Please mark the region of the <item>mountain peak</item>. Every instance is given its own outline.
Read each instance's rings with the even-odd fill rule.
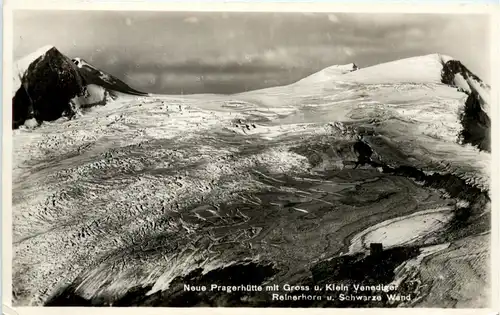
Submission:
[[[55,49],[57,50],[55,46],[53,45],[46,45],[42,47],[41,47],[30,53],[20,58],[16,61],[15,62],[16,65],[28,67],[31,63],[40,57],[44,55],[49,51]]]
[[[34,61],[43,56],[49,51],[53,49],[56,49],[54,45],[46,45],[41,47],[30,53],[20,58],[13,63],[13,79],[12,96],[15,94],[21,83],[21,79],[22,75],[26,72],[28,68]]]
[[[48,51],[52,49],[56,49],[57,48],[53,45],[45,45],[28,54],[18,60],[24,60],[33,59],[33,60],[39,57],[44,54]]]
[[[132,95],[148,95],[136,90],[109,74],[89,64],[80,58],[71,59],[63,54],[52,45],[45,45],[14,63],[12,100],[13,112],[13,128],[17,128],[29,119],[34,118],[39,122],[55,120],[65,115],[71,117],[77,112],[79,108],[106,104],[108,96],[117,97],[117,92]]]

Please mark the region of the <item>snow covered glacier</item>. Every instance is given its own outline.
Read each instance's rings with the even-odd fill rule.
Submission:
[[[490,216],[489,87],[454,58],[434,53],[359,69],[353,64],[332,66],[292,84],[231,95],[135,96],[123,92],[104,106],[92,107],[79,116],[41,122],[37,128],[22,127],[13,131],[13,292],[15,305],[266,306],[395,306],[476,307],[488,305]],[[392,284],[412,299],[398,302],[382,301],[343,302],[339,301],[271,301],[269,292],[203,293],[186,292],[182,286],[187,283],[194,285],[287,284],[312,287],[329,283],[362,284]],[[99,74],[105,73],[78,59],[72,60],[78,70],[85,66],[92,77],[83,80],[106,90],[131,91]],[[384,252],[370,256],[370,243],[382,243]],[[21,77],[28,77],[25,64]]]

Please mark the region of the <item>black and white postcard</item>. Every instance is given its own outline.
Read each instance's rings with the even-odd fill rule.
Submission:
[[[266,308],[267,312],[281,308],[402,308],[491,309],[496,276],[492,269],[492,139],[491,130],[496,103],[493,80],[493,20],[498,7],[480,6],[451,10],[396,11],[327,9],[317,4],[302,12],[279,4],[252,10],[231,10],[232,6],[193,6],[184,10],[153,9],[145,4],[132,10],[126,6],[88,7],[12,8],[5,21],[11,33],[6,35],[4,90],[4,171],[9,182],[4,187],[4,215],[7,219],[8,274],[11,280],[4,303],[22,315],[22,307],[44,307],[42,311],[64,307],[92,307],[93,311],[120,307],[171,308]]]

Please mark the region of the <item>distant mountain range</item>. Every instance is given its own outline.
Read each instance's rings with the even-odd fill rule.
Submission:
[[[13,130],[34,118],[38,124],[44,121],[52,121],[64,116],[71,117],[80,109],[98,105],[103,105],[120,94],[145,96],[149,94],[137,90],[110,74],[90,64],[80,57],[71,59],[60,52],[56,47],[48,45],[41,48],[14,63],[13,86]],[[490,142],[489,93],[490,87],[468,69],[459,61],[449,56],[438,54],[432,54],[424,56],[402,59],[365,68],[360,70],[354,63],[330,66],[295,83],[303,85],[310,83],[315,85],[333,80],[341,81],[348,80],[365,84],[386,82],[384,83],[402,82],[413,83],[438,82],[455,87],[460,91],[469,95],[460,118],[464,128],[461,135],[463,143],[470,143],[484,150],[490,150]]]

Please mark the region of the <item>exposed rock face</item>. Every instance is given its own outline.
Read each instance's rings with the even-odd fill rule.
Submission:
[[[442,83],[450,85],[455,85],[454,81],[456,74],[460,74],[465,78],[471,77],[477,81],[481,82],[481,80],[464,66],[460,61],[456,60],[450,60],[443,64],[442,75]]]
[[[53,47],[46,50],[41,50],[39,55],[30,57],[24,68],[19,70],[14,81],[15,85],[20,85],[14,94],[12,102],[13,118],[12,128],[15,129],[24,124],[27,119],[35,118],[38,123],[55,120],[64,116],[73,117],[78,108],[86,108],[98,105],[105,105],[107,101],[117,97],[115,91],[127,94],[138,95],[146,95],[146,94],[133,89],[123,82],[77,58],[72,60]]]
[[[107,101],[105,96],[108,94],[106,89],[100,86],[94,84],[90,84],[85,87],[84,95],[78,96],[73,99],[73,102],[80,108],[85,108],[94,106],[99,105],[105,105]]]
[[[490,132],[491,122],[489,117],[482,109],[480,103],[480,97],[476,91],[472,91],[466,101],[464,111],[461,116],[461,121],[463,128],[461,135],[463,143],[469,143],[477,147],[481,150],[491,152],[491,139]]]
[[[25,121],[33,117],[33,108],[31,105],[31,101],[25,89],[21,87],[18,89],[13,98],[12,107],[13,120],[12,123],[12,128],[15,129],[24,124]]]
[[[478,89],[488,88],[481,80],[464,66],[460,61],[454,60],[450,60],[443,64],[442,75],[442,83],[457,87],[459,91],[468,94],[464,109],[461,115],[461,121],[463,128],[460,137],[463,144],[471,144],[477,147],[481,150],[487,151],[491,151],[490,136],[491,121],[485,109],[487,107],[487,101],[483,99],[481,93]]]
[[[13,99],[13,127],[15,128],[21,124],[32,115],[37,121],[50,121],[58,119],[66,112],[71,111],[69,103],[72,98],[76,96],[83,95],[84,87],[84,82],[77,69],[70,59],[63,55],[56,48],[52,48],[43,55],[31,63],[21,80],[21,86]]]

